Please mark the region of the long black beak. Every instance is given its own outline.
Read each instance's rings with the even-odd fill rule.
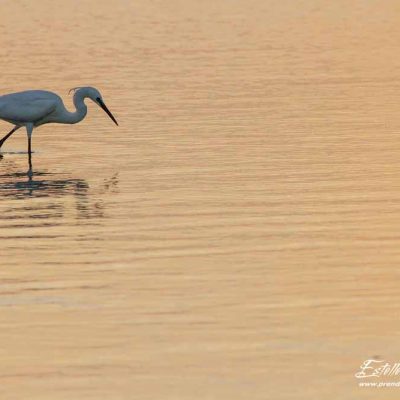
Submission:
[[[104,110],[117,126],[118,126],[118,123],[112,114],[104,103],[102,99],[101,98],[97,98],[97,100],[102,109]]]

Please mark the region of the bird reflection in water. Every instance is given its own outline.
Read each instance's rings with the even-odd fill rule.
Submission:
[[[28,172],[18,172],[15,164],[0,157],[0,203],[2,199],[9,199],[48,198],[50,202],[47,207],[53,217],[58,216],[62,217],[66,208],[57,200],[63,197],[73,196],[75,203],[75,207],[78,218],[102,218],[104,215],[104,205],[100,195],[115,187],[118,183],[117,175],[104,181],[102,188],[94,192],[89,190],[89,185],[85,179],[73,178],[61,178],[63,174],[40,171],[34,171],[30,159]]]

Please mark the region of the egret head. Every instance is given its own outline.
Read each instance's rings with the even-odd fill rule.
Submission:
[[[101,107],[108,115],[117,126],[119,124],[118,123],[110,111],[105,104],[100,93],[96,88],[92,87],[77,87],[72,89],[68,92],[74,91],[76,96],[77,95],[82,96],[82,98],[88,98],[90,99]]]

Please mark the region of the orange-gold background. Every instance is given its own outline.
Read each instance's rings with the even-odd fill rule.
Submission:
[[[27,89],[50,89],[62,95],[69,110],[73,107],[67,89],[85,84],[97,87],[120,123],[119,129],[92,103],[87,118],[79,125],[46,125],[34,131],[33,179],[27,177],[26,134],[21,130],[4,145],[0,172],[0,399],[60,400],[65,399],[217,400],[312,399],[399,399],[399,389],[360,389],[354,375],[365,358],[378,357],[392,363],[400,361],[399,324],[400,231],[400,5],[398,1],[207,0],[203,1],[0,0],[0,94]],[[5,135],[11,127],[1,121],[0,129]]]

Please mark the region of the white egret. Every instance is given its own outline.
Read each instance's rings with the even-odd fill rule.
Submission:
[[[0,119],[4,120],[15,125],[11,131],[0,140],[0,150],[4,142],[16,131],[25,125],[28,137],[28,146],[29,160],[31,156],[31,141],[33,129],[41,125],[49,123],[53,123],[74,124],[79,122],[87,115],[87,107],[84,101],[87,98],[99,105],[108,115],[117,126],[118,124],[116,120],[103,101],[100,92],[96,89],[92,87],[77,87],[79,88],[70,89],[75,91],[73,98],[73,102],[76,108],[76,112],[69,112],[66,108],[61,98],[56,94],[48,91],[38,90],[32,90],[9,94],[0,96]]]

